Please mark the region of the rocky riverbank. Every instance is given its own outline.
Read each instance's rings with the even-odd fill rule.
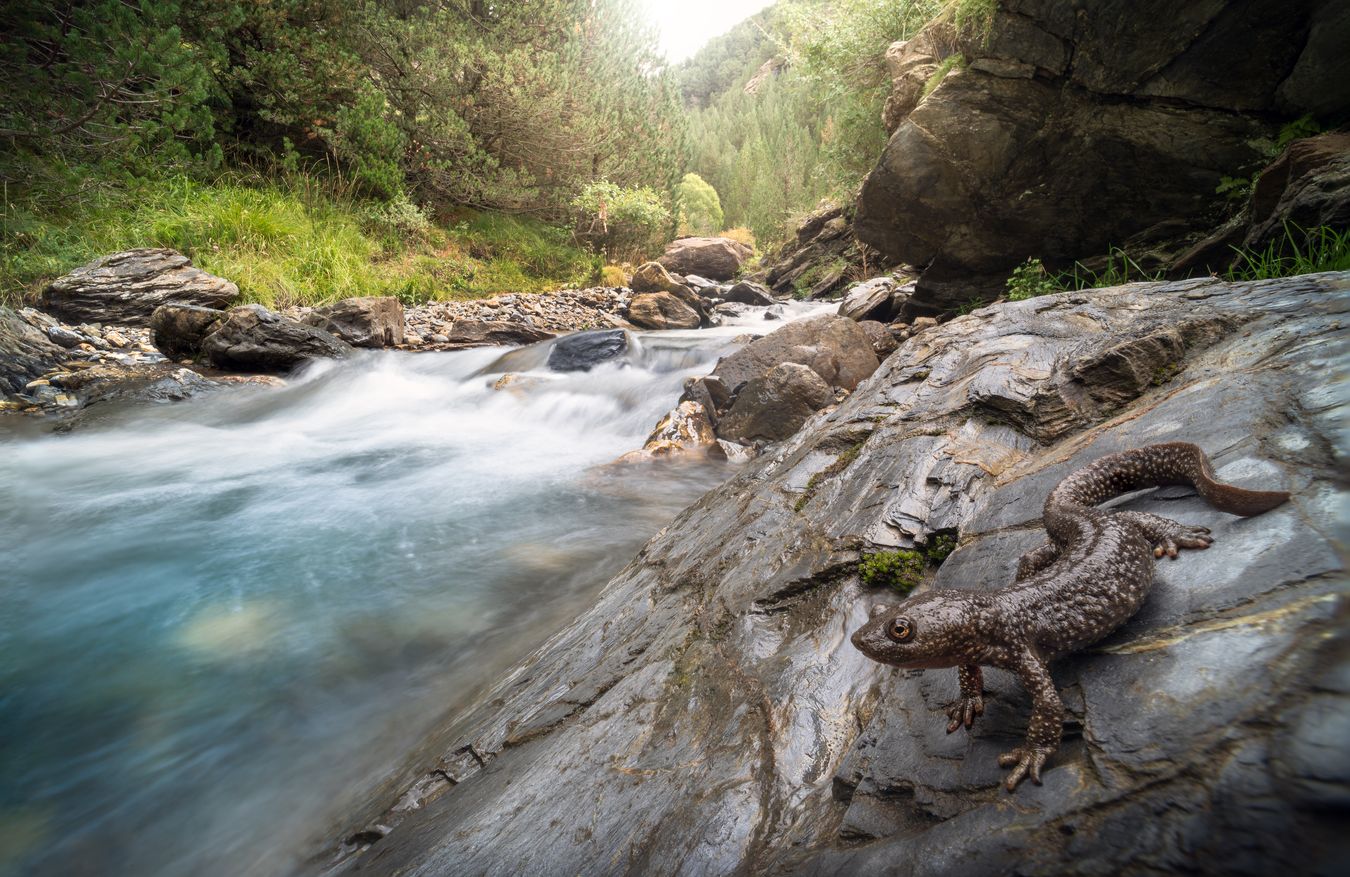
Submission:
[[[1350,774],[1341,740],[1350,724],[1343,537],[1345,396],[1326,376],[1346,362],[1350,273],[1241,284],[1200,280],[1069,293],[982,309],[910,338],[851,394],[680,516],[607,587],[598,604],[508,675],[442,735],[442,753],[372,794],[369,809],[338,831],[313,870],[379,874],[866,873],[1251,873],[1328,868],[1348,852],[1340,832]],[[1025,731],[1028,697],[1009,676],[986,674],[987,711],[971,734],[944,735],[941,711],[956,695],[954,672],[901,673],[868,661],[847,642],[881,594],[860,582],[861,557],[956,538],[956,552],[924,575],[925,587],[995,588],[1009,581],[1018,555],[1041,540],[1037,517],[1047,491],[1063,474],[1107,452],[1170,439],[1197,442],[1214,458],[1221,477],[1245,486],[1292,490],[1291,504],[1256,519],[1235,519],[1174,488],[1130,498],[1124,505],[1211,527],[1216,546],[1158,566],[1158,584],[1143,611],[1100,645],[1055,666],[1069,715],[1067,743],[1050,763],[1044,785],[1006,794],[994,756]]]

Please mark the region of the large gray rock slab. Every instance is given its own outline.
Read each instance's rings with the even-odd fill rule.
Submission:
[[[981,874],[1330,873],[1345,856],[1346,760],[1340,743],[1350,710],[1350,638],[1346,625],[1346,367],[1350,272],[1245,284],[1200,280],[1064,294],[981,309],[909,339],[839,406],[820,414],[677,518],[608,585],[594,606],[439,731],[427,755],[379,789],[314,862],[312,870],[361,874]],[[1228,482],[1293,491],[1287,507],[1249,520],[1220,514],[1177,487],[1125,497],[1121,505],[1211,527],[1215,546],[1158,564],[1158,583],[1142,611],[1104,642],[1053,667],[1068,710],[1065,745],[1049,763],[1044,784],[1006,794],[994,756],[1025,733],[1029,698],[1006,673],[986,674],[987,710],[971,734],[946,735],[942,709],[957,696],[953,671],[901,672],[868,661],[847,642],[877,600],[856,575],[862,551],[956,534],[960,547],[921,587],[995,588],[1010,581],[1018,554],[1042,540],[1038,519],[1047,489],[1066,473],[1110,451],[1174,439],[1200,443]]]
[[[223,370],[248,372],[277,373],[288,372],[313,359],[345,357],[352,350],[345,342],[322,330],[296,322],[254,304],[230,309],[201,344],[202,353],[211,364]]]
[[[187,256],[169,249],[137,249],[104,256],[52,282],[42,294],[42,308],[70,322],[109,323],[119,325],[146,326],[156,308],[165,304],[184,304],[217,309],[225,307],[239,298],[239,289],[234,283],[193,267]]]

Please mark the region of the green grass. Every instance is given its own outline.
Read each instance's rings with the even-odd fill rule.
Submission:
[[[1254,251],[1243,248],[1235,248],[1239,258],[1236,265],[1226,274],[1228,280],[1246,281],[1277,278],[1310,273],[1350,270],[1350,229],[1338,231],[1329,227],[1320,227],[1309,231],[1285,224],[1285,239],[1273,242],[1263,251]]]
[[[965,57],[960,53],[956,53],[945,58],[925,83],[920,100],[926,99],[931,93],[935,91],[951,70],[966,66]]]
[[[508,292],[531,292],[590,282],[598,269],[593,257],[572,244],[568,232],[528,218],[474,213],[460,215],[452,226],[438,226],[410,201],[382,203],[356,200],[309,176],[269,179],[250,174],[228,174],[204,182],[182,174],[157,178],[101,177],[89,168],[47,168],[37,184],[17,192],[9,186],[0,218],[0,303],[14,305],[33,298],[48,281],[98,256],[135,247],[170,247],[188,254],[197,266],[236,282],[245,300],[276,306],[318,303],[356,295],[397,295],[411,303],[434,299],[473,298]]]

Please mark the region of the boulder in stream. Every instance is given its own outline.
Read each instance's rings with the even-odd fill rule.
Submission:
[[[728,413],[719,421],[718,432],[721,437],[744,444],[755,441],[779,441],[793,435],[811,415],[833,402],[834,395],[829,385],[810,367],[792,362],[784,362],[748,382],[738,394]]]
[[[195,358],[201,351],[204,340],[226,316],[225,311],[191,305],[179,304],[169,304],[158,307],[151,316],[150,324],[154,344],[165,356],[175,359]]]
[[[610,329],[575,333],[558,338],[551,346],[546,365],[551,370],[561,372],[588,371],[594,366],[620,358],[628,353],[633,342],[629,333],[621,329]]]
[[[395,347],[403,344],[405,335],[405,322],[403,306],[398,298],[391,296],[349,298],[316,308],[302,319],[305,324],[318,327],[356,347],[373,348]]]
[[[668,291],[635,295],[631,301],[629,307],[628,320],[638,327],[651,330],[684,329],[698,329],[704,319],[699,311],[684,302]]]
[[[733,279],[745,261],[754,253],[748,246],[727,238],[713,237],[690,237],[678,239],[669,244],[658,262],[670,272],[682,275],[692,274],[714,280],[725,281]]]

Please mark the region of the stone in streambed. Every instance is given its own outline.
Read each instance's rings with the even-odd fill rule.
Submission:
[[[312,359],[321,358],[340,358],[348,355],[352,348],[329,333],[288,319],[255,304],[234,308],[225,313],[223,321],[202,341],[202,352],[211,364],[224,370],[268,372],[287,372]]]
[[[405,343],[405,320],[403,306],[398,298],[391,296],[378,297],[357,297],[344,299],[332,304],[316,308],[303,318],[303,323],[323,329],[355,347],[374,348],[394,347]]]
[[[823,314],[788,324],[766,336],[753,341],[720,361],[713,372],[733,391],[781,362],[795,362],[817,368],[820,377],[832,387],[850,390],[876,370],[879,364],[868,335],[856,322],[837,315]]]
[[[621,358],[627,354],[631,347],[631,337],[625,330],[613,329],[577,333],[557,339],[551,347],[547,362],[548,369],[560,372],[588,371],[594,366]]]
[[[742,303],[747,305],[767,307],[775,304],[776,300],[766,286],[748,281],[743,281],[736,284],[724,293],[723,297],[726,301]]]
[[[159,306],[151,316],[150,323],[154,345],[166,356],[173,359],[195,358],[201,351],[203,341],[218,325],[226,315],[224,311],[190,305],[171,304]]]
[[[726,281],[734,278],[744,262],[751,257],[753,251],[747,246],[726,238],[691,237],[677,240],[668,245],[665,252],[658,262],[670,272],[683,275],[693,274],[715,280]]]
[[[810,367],[791,362],[784,362],[769,370],[764,376],[751,380],[740,392],[730,410],[719,422],[719,436],[742,443],[757,441],[779,441],[793,435],[813,414],[834,401],[834,395],[829,385]]]
[[[653,330],[684,329],[698,329],[703,321],[700,313],[667,291],[637,295],[630,302],[628,320],[641,328]]]

